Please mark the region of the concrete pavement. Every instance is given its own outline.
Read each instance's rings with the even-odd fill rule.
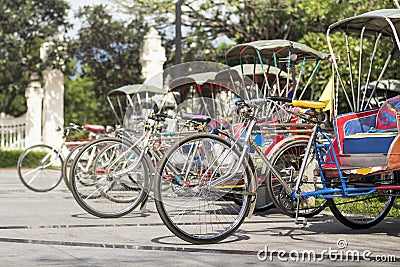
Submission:
[[[376,266],[377,262],[381,265],[396,265],[392,261],[400,261],[400,220],[388,219],[372,229],[357,231],[345,227],[335,220],[328,210],[315,218],[311,219],[305,228],[296,227],[292,219],[273,210],[258,214],[246,220],[235,235],[220,243],[206,246],[189,244],[175,237],[163,224],[152,202],[148,204],[146,212],[135,211],[124,217],[115,219],[101,219],[89,215],[78,206],[70,193],[62,183],[49,193],[36,193],[24,188],[17,178],[16,170],[3,170],[0,173],[0,266],[153,266],[161,264],[165,266],[195,266],[292,265],[360,265],[360,261],[364,264]]]

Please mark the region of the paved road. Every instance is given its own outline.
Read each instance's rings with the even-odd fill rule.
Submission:
[[[35,193],[24,188],[20,183],[14,170],[0,170],[0,266],[153,266],[162,264],[164,266],[194,266],[293,265],[360,265],[359,259],[364,264],[377,266],[375,261],[384,260],[400,260],[400,220],[388,219],[373,229],[357,231],[346,228],[336,221],[328,211],[310,220],[305,228],[296,227],[292,219],[280,214],[275,209],[255,215],[244,223],[236,234],[222,243],[204,246],[188,244],[172,235],[160,220],[153,203],[149,203],[146,212],[136,211],[124,217],[115,219],[102,219],[94,217],[81,210],[63,184],[49,193]],[[397,264],[381,262],[379,266]]]

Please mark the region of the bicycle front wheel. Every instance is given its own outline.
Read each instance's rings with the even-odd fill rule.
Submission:
[[[29,189],[36,192],[46,192],[52,190],[59,184],[62,179],[62,174],[63,158],[58,150],[48,145],[42,144],[38,144],[28,148],[20,155],[17,166],[17,170],[20,181]]]
[[[202,133],[184,138],[172,147],[165,156],[159,167],[158,175],[155,180],[155,198],[156,206],[161,218],[170,231],[180,238],[188,242],[196,244],[208,244],[218,242],[232,235],[241,224],[248,213],[256,188],[252,185],[254,181],[251,170],[246,160],[240,160],[240,153],[236,147],[227,140],[212,134]]]
[[[136,208],[143,200],[147,195],[149,188],[149,167],[137,148],[131,148],[133,144],[127,140],[116,138],[104,138],[92,142],[83,147],[76,156],[70,170],[71,188],[74,197],[78,204],[85,210],[96,217],[107,218],[116,218],[127,214]]]

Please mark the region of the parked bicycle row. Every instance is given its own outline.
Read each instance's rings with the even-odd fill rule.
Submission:
[[[105,218],[122,216],[145,204],[149,198],[154,198],[157,209],[165,225],[178,237],[188,242],[199,244],[218,242],[232,235],[253,212],[276,207],[284,214],[295,218],[295,222],[305,225],[308,219],[328,207],[336,218],[346,226],[356,229],[368,228],[376,225],[384,219],[392,207],[400,189],[399,162],[398,115],[400,96],[381,87],[396,78],[398,68],[396,58],[400,50],[399,30],[400,10],[377,10],[337,22],[328,28],[327,37],[329,51],[322,52],[300,43],[287,40],[264,40],[235,45],[226,54],[226,65],[210,62],[193,62],[171,67],[143,84],[125,86],[110,91],[108,99],[119,126],[111,136],[96,138],[73,150],[63,159],[62,150],[42,145],[43,157],[28,160],[29,151],[39,150],[39,146],[26,149],[18,163],[18,171],[22,182],[29,188],[36,191],[46,191],[56,187],[63,177],[78,204],[92,215]],[[330,81],[318,81],[318,71],[321,67],[333,69]],[[319,101],[315,100],[316,85],[326,84]],[[66,128],[65,137],[73,129],[79,129],[75,124]],[[154,86],[154,81],[164,80],[162,89]],[[50,185],[42,188],[34,186],[48,180]]]

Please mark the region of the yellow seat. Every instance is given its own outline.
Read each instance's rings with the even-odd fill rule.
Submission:
[[[296,107],[306,109],[310,109],[308,108],[315,109],[323,109],[327,106],[327,102],[318,101],[304,100],[293,100],[292,103],[293,106]]]

